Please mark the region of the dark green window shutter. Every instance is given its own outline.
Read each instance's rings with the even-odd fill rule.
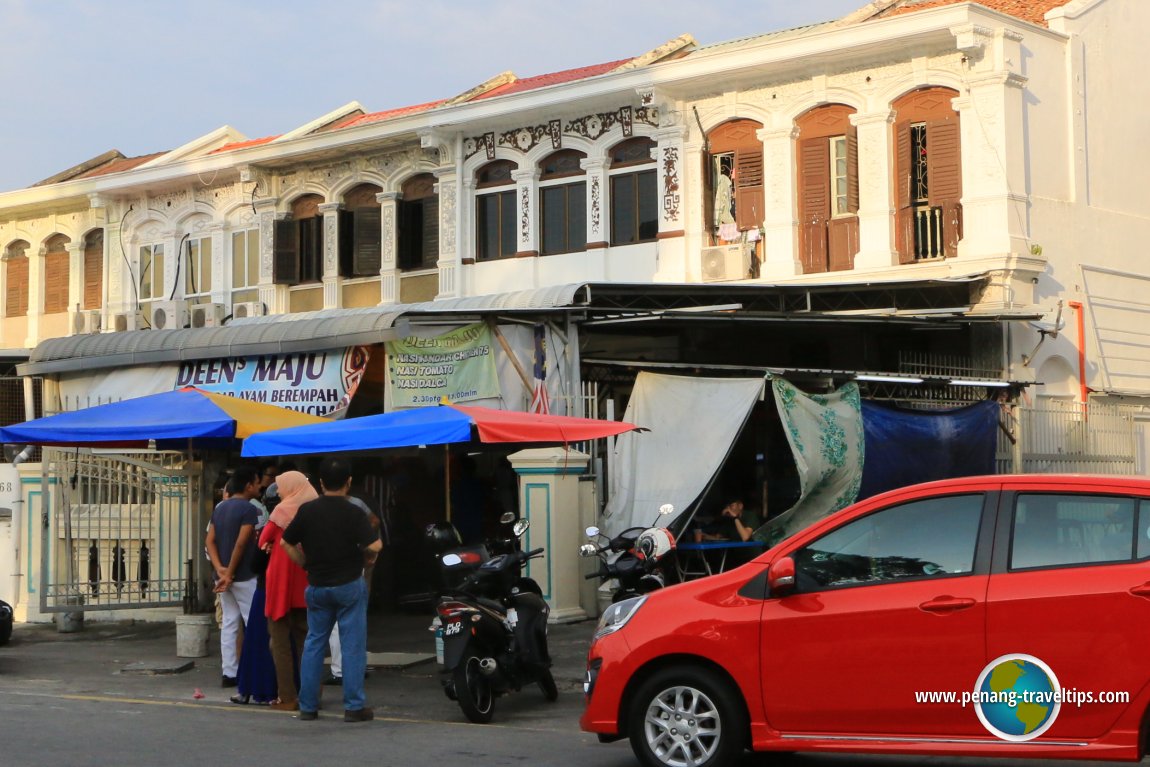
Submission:
[[[298,234],[299,228],[297,222],[293,220],[277,220],[274,227],[273,248],[273,283],[278,284],[294,285],[300,283],[299,242]]]

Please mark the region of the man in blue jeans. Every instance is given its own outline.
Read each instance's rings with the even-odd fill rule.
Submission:
[[[363,578],[364,566],[373,563],[383,544],[364,513],[346,499],[351,483],[350,465],[343,459],[329,458],[322,464],[319,475],[323,492],[321,497],[302,505],[284,533],[281,543],[290,558],[306,570],[309,584],[306,591],[308,614],[308,632],[301,660],[299,702],[299,720],[317,719],[325,651],[334,625],[338,624],[343,648],[343,668],[344,722],[367,721],[373,719],[373,710],[365,706],[364,681],[366,662],[366,621],[367,591]]]

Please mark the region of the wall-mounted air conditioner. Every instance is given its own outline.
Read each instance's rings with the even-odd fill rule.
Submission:
[[[237,302],[233,304],[232,315],[234,319],[238,319],[248,317],[263,316],[267,314],[265,303],[258,301],[252,302]]]
[[[151,328],[156,330],[186,328],[189,324],[189,314],[187,303],[181,299],[172,301],[156,301],[150,304],[148,309],[149,313]]]
[[[100,310],[84,310],[73,313],[73,334],[84,334],[99,333],[102,329],[102,314]]]
[[[748,250],[742,245],[737,244],[703,248],[701,253],[702,281],[707,282],[741,280],[750,278],[750,259]]]
[[[119,332],[139,330],[146,327],[144,312],[136,310],[131,312],[114,314],[111,319],[110,328],[115,332]]]
[[[222,326],[227,315],[226,307],[222,304],[217,303],[193,304],[190,311],[190,323],[192,328],[205,328]]]

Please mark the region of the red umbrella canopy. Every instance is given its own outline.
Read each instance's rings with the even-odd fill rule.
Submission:
[[[468,416],[476,430],[479,441],[485,443],[563,443],[578,442],[621,434],[639,428],[630,423],[564,416],[510,411],[450,404],[446,405]]]

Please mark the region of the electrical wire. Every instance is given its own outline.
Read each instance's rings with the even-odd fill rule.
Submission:
[[[130,275],[135,301],[135,311],[139,311],[140,307],[139,293],[132,264],[128,258],[124,246],[123,235],[124,223],[127,219],[128,215],[134,210],[134,205],[130,205],[129,209],[121,218],[118,232],[118,236],[121,253]]]
[[[177,249],[177,254],[176,272],[174,277],[173,288],[168,300],[174,300],[177,290],[178,290],[182,264],[183,260],[182,255],[184,252],[184,244],[190,239],[190,233],[186,233],[182,238]],[[190,242],[188,249],[189,257],[190,263]]]

